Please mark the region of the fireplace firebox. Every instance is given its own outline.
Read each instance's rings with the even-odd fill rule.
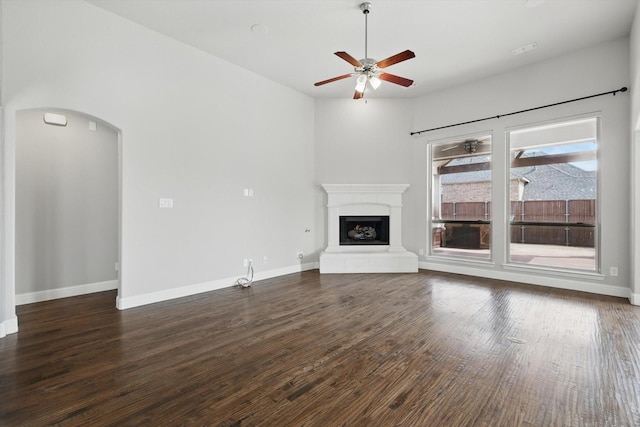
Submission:
[[[340,245],[389,245],[389,216],[339,216],[339,231],[340,235],[339,242]]]

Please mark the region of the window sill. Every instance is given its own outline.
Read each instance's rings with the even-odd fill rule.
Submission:
[[[492,259],[488,258],[478,258],[470,256],[458,255],[460,256],[452,255],[447,255],[431,254],[424,257],[424,261],[429,262],[439,262],[459,264],[461,263],[478,265],[491,267],[495,267],[495,264]]]
[[[599,272],[591,271],[583,271],[541,266],[536,266],[521,264],[507,263],[502,265],[503,269],[508,271],[525,272],[529,273],[532,272],[537,272],[545,274],[551,274],[555,276],[559,276],[576,279],[585,279],[602,281],[607,277]]]

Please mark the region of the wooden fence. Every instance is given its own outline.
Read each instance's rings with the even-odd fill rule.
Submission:
[[[511,201],[511,221],[517,223],[511,226],[511,243],[549,244],[586,247],[595,247],[596,221],[595,200],[591,199],[574,200],[516,201]],[[441,220],[491,221],[491,202],[448,202],[441,204]],[[539,223],[551,223],[546,225]]]

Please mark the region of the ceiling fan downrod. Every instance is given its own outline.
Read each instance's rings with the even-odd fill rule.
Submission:
[[[365,17],[365,59],[369,58],[368,57],[368,14],[370,13],[370,9],[372,5],[370,2],[365,2],[361,4],[360,3],[360,8]]]

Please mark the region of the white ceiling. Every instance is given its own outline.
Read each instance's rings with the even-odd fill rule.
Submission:
[[[368,56],[380,60],[407,49],[414,51],[416,58],[388,67],[385,71],[415,80],[414,86],[407,88],[386,82],[374,93],[367,93],[366,97],[411,98],[454,85],[502,72],[588,46],[628,35],[638,0],[528,0],[478,0],[371,0],[373,5],[368,18]],[[354,77],[315,88],[312,83],[354,71],[351,65],[332,53],[345,50],[359,60],[364,57],[364,16],[358,7],[363,0],[86,0],[88,2],[311,96],[322,97],[351,98],[355,84]],[[510,50],[537,42],[538,49],[517,56]],[[253,32],[251,28],[256,24],[266,27],[268,32]]]

